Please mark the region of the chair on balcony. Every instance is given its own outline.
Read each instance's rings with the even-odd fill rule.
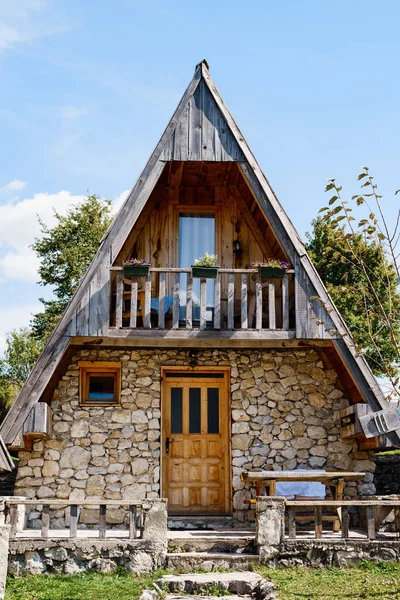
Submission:
[[[137,295],[138,299],[137,304],[137,310],[136,314],[141,317],[142,325],[144,324],[145,290],[138,290]],[[130,309],[131,291],[124,291],[124,305],[123,319],[130,320]],[[155,297],[156,298],[151,298],[151,313],[158,316],[159,308],[159,298]],[[166,315],[169,312],[172,306],[173,302],[173,296],[166,296],[164,300],[164,311]]]

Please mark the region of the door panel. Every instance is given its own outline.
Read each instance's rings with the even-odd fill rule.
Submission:
[[[196,371],[189,373],[167,373],[164,378],[163,393],[163,495],[168,498],[169,513],[186,514],[215,514],[228,513],[230,509],[230,470],[229,435],[228,371],[202,371],[196,375]]]

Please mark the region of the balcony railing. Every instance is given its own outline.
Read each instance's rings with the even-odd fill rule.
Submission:
[[[277,330],[288,331],[294,328],[294,291],[293,270],[287,271],[283,279],[260,279],[258,269],[230,269],[220,268],[216,279],[193,279],[190,268],[151,268],[148,277],[125,278],[121,267],[112,267],[116,274],[116,281],[111,300],[111,312],[110,325],[119,329],[175,329],[223,330],[227,331],[240,330]]]

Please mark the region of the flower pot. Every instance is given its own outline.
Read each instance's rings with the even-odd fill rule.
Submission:
[[[191,270],[192,268],[192,277],[197,278],[203,278],[216,279],[218,274],[218,271],[219,267],[196,266],[192,265]]]
[[[259,267],[259,274],[260,278],[265,279],[276,279],[285,277],[286,269],[275,267]]]
[[[138,266],[132,265],[123,265],[123,272],[124,276],[131,276],[135,277],[144,276],[148,277],[150,265],[142,265]]]

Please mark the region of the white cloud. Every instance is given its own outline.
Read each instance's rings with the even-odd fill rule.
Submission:
[[[120,193],[115,199],[112,204],[112,215],[116,215],[124,202],[128,196],[129,192],[130,194],[130,189],[127,189]]]
[[[71,104],[69,105],[63,106],[61,109],[61,114],[64,120],[75,120],[87,114],[87,109],[82,107],[83,108],[80,108]]]
[[[54,210],[61,214],[65,214],[71,206],[82,202],[87,195],[73,195],[70,191],[63,190],[57,193],[37,193],[33,197],[20,200],[16,198],[0,206],[0,280],[5,281],[17,280],[32,283],[39,281],[38,270],[39,262],[31,247],[36,237],[40,237],[40,226],[38,220],[38,216],[47,226],[51,227],[55,225],[56,221]],[[112,213],[116,214],[130,190],[124,190],[114,201],[112,207]]]
[[[24,188],[27,184],[27,182],[24,182],[17,179],[14,179],[7,184],[1,187],[0,188],[0,193],[3,192],[10,192],[19,191]]]
[[[19,305],[14,304],[14,305],[7,307],[2,307],[0,311],[0,357],[6,348],[6,333],[14,329],[18,329],[22,327],[28,326],[31,319],[32,314],[42,311],[43,305],[39,302],[31,303]]]
[[[77,204],[86,197],[82,195],[74,195],[64,190],[54,194],[42,193],[35,194],[32,198],[20,200],[13,200],[0,206],[0,250],[3,255],[0,259],[0,273],[4,278],[29,282],[36,282],[38,278],[38,262],[36,256],[30,246],[36,237],[40,236],[40,226],[38,220],[38,216],[49,226],[55,225],[54,209],[63,215],[73,205]]]
[[[49,5],[48,0],[0,0],[0,51],[4,51],[13,47],[17,44],[31,42],[37,38],[64,30],[66,25],[57,26],[49,21],[46,9],[48,9]],[[54,22],[54,15],[51,15],[51,21]]]

